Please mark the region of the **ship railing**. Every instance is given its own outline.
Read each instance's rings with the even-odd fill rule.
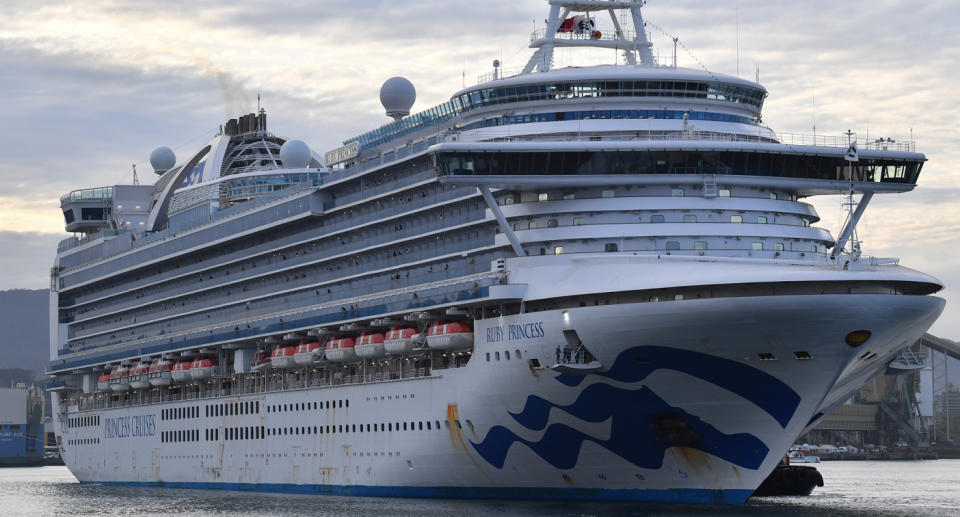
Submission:
[[[686,132],[681,130],[633,132],[629,135],[602,135],[591,132],[573,135],[543,135],[517,134],[512,132],[509,125],[499,129],[485,128],[475,131],[452,133],[439,137],[440,142],[468,142],[501,141],[509,142],[556,141],[582,142],[587,141],[675,141],[680,140],[734,142],[755,142],[814,147],[839,148],[847,149],[850,145],[845,136],[808,135],[789,133],[774,133],[761,125],[757,127],[762,130],[756,133],[738,132],[712,132],[704,131]],[[899,152],[916,152],[916,142],[904,141],[905,142],[857,139],[858,150],[894,151]]]
[[[215,331],[245,326],[252,323],[287,318],[308,312],[350,305],[359,305],[368,301],[389,298],[395,296],[411,294],[454,285],[498,278],[501,273],[489,271],[391,289],[358,296],[333,300],[318,304],[297,307],[292,309],[258,314],[236,320],[226,321],[179,331],[168,332],[152,336],[145,336],[138,339],[74,352],[68,354],[72,359],[119,349],[162,341],[174,342],[177,338],[200,334],[209,335]],[[67,354],[60,354],[62,360]]]
[[[207,225],[217,224],[225,218],[247,212],[253,211],[314,189],[321,183],[318,178],[293,185],[287,188],[251,201],[235,205],[226,209],[215,212],[208,220],[191,227],[187,231],[193,231]],[[69,268],[64,268],[63,272],[68,272],[76,267],[93,265],[107,261],[118,255],[125,253],[144,245],[159,242],[178,237],[184,231],[172,232],[165,230],[154,232],[139,233],[132,244],[132,248],[125,249],[113,254]],[[130,233],[126,230],[105,230],[95,234],[91,234],[75,242],[71,242],[69,238],[61,242],[57,252],[63,251],[103,237],[122,233]]]

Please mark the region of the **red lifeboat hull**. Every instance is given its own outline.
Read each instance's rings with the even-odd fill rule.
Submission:
[[[286,345],[277,347],[273,352],[271,356],[271,363],[274,368],[285,369],[293,368],[295,365],[294,357],[296,353],[297,347],[296,345]]]
[[[424,337],[415,329],[408,328],[395,328],[387,333],[385,337],[384,346],[385,352],[392,355],[404,355],[412,352],[414,348],[422,345]]]
[[[384,334],[380,333],[364,333],[355,344],[355,351],[358,358],[380,358],[386,355],[384,343]]]
[[[337,338],[332,340],[327,347],[325,354],[327,360],[334,362],[349,362],[357,360],[357,355],[355,349],[355,344],[353,338]]]
[[[472,331],[466,324],[456,322],[452,323],[439,323],[430,328],[427,335],[426,341],[429,348],[448,351],[453,350],[460,350],[472,348],[474,340],[474,335]]]
[[[192,366],[192,362],[188,361],[180,361],[175,364],[171,372],[172,381],[177,382],[183,382],[191,380],[190,372],[189,371]]]

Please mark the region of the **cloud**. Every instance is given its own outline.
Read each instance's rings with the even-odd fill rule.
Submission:
[[[3,266],[0,270],[0,284],[3,290],[15,288],[33,289],[49,287],[49,271],[53,264],[56,255],[57,245],[65,236],[53,233],[0,231],[0,247],[3,251],[2,262]]]

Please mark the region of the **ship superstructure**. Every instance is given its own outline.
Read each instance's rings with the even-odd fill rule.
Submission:
[[[158,182],[75,191],[61,199],[68,230],[84,233],[61,243],[51,282],[51,346],[55,417],[64,460],[81,481],[372,495],[620,499],[686,502],[743,502],[798,436],[922,335],[943,309],[938,280],[861,252],[853,230],[874,194],[912,191],[925,159],[910,143],[785,139],[760,123],[766,89],[746,79],[654,62],[638,1],[551,1],[547,27],[531,36],[534,55],[518,75],[496,71],[439,106],[410,115],[415,89],[405,78],[389,79],[380,94],[392,123],[344,141],[344,146],[319,157],[302,142],[270,134],[263,111],[229,121],[209,143],[180,163],[168,148],[151,155]],[[815,226],[820,217],[804,197],[840,194],[861,196],[839,236]],[[607,48],[621,55],[624,64],[554,69],[553,50],[560,47]]]

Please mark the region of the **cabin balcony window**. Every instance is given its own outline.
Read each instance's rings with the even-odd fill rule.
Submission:
[[[576,226],[584,225],[585,223],[585,218],[583,217],[574,217],[573,220],[573,225]]]
[[[718,196],[721,197],[730,197],[731,194],[729,189],[720,189],[718,192]]]
[[[684,190],[681,188],[673,188],[672,190],[671,188],[671,193],[672,197],[683,197],[684,195]]]
[[[688,214],[683,216],[683,222],[686,223],[696,223],[697,221],[697,216],[692,214]]]
[[[607,243],[606,242],[604,251],[607,252],[617,252],[618,250],[618,245],[615,243]]]
[[[731,224],[732,223],[742,223],[743,219],[741,215],[732,215],[730,219]]]
[[[666,249],[669,250],[678,250],[680,249],[680,245],[679,241],[667,241],[666,244]]]
[[[664,223],[664,216],[659,214],[656,214],[651,216],[650,221],[652,223]]]

